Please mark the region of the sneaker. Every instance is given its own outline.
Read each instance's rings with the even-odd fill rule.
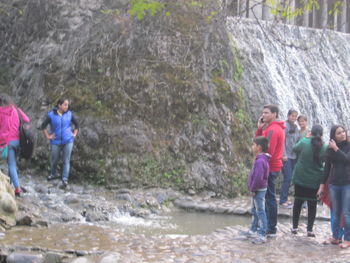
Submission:
[[[298,233],[298,228],[291,228],[291,232],[294,236],[295,235]]]
[[[307,237],[316,237],[315,234],[311,231],[307,231]]]
[[[266,237],[261,235],[256,236],[253,240],[252,238],[252,243],[255,244],[261,244],[266,243]]]
[[[277,232],[275,231],[268,230],[266,234],[266,237],[270,238],[277,237]]]
[[[293,204],[289,202],[286,202],[279,205],[281,206],[279,207],[287,209],[292,209],[293,205]]]
[[[48,181],[60,178],[60,177],[61,176],[57,175],[50,174],[47,178]]]
[[[247,231],[241,231],[240,234],[241,235],[246,237],[249,238],[257,236],[257,232],[255,232],[250,229]]]
[[[15,196],[20,197],[22,191],[20,187],[17,187],[15,190]]]
[[[60,188],[63,189],[67,188],[68,184],[68,181],[66,180],[62,180],[62,186],[61,184]]]

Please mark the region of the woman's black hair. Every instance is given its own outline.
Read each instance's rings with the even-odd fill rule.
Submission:
[[[338,141],[337,143],[335,136],[336,135],[336,131],[338,128],[342,128],[346,133],[346,129],[343,126],[339,125],[334,125],[331,127],[330,134],[330,140],[334,140],[338,145]],[[346,137],[346,142],[348,138],[347,139],[347,134]]]
[[[15,105],[11,97],[8,95],[4,93],[1,93],[0,96],[0,106],[6,106]]]
[[[311,139],[311,143],[313,154],[313,160],[317,163],[321,165],[322,164],[322,160],[320,158],[320,152],[323,145],[322,137],[323,133],[323,129],[321,125],[314,125],[311,130],[311,135],[314,137]]]
[[[61,98],[59,99],[58,100],[56,104],[56,108],[57,107],[60,105],[61,105],[66,101],[70,102],[69,101],[67,98]]]

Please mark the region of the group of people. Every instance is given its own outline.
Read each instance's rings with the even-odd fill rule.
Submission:
[[[328,205],[331,209],[331,224],[332,236],[323,243],[328,244],[334,244],[344,248],[350,247],[350,145],[345,128],[339,124],[331,127],[329,143],[325,143],[323,139],[323,127],[314,124],[310,131],[307,126],[307,118],[293,109],[288,111],[286,122],[278,120],[279,108],[275,105],[264,105],[262,115],[258,122],[258,128],[256,132],[256,136],[253,141],[252,150],[256,157],[250,174],[248,178],[248,188],[252,195],[252,222],[249,230],[245,233],[252,237],[253,243],[266,243],[266,237],[277,235],[277,215],[276,180],[281,170],[284,176],[280,196],[280,207],[289,207],[288,196],[290,182],[294,183],[293,221],[292,234],[297,234],[300,215],[303,204],[307,203],[308,212],[307,229],[307,237],[315,237],[313,226],[315,220],[318,200]],[[296,124],[297,120],[299,128]]]
[[[58,178],[61,178],[62,182],[61,188],[67,188],[70,168],[70,161],[74,140],[78,133],[79,127],[78,121],[72,111],[69,110],[69,100],[64,98],[58,100],[56,106],[46,114],[46,116],[40,128],[45,136],[50,142],[51,154],[50,158],[51,170],[47,179],[50,180]],[[19,179],[17,168],[17,158],[19,154],[20,137],[20,133],[19,129],[20,125],[20,114],[24,122],[30,122],[30,120],[24,112],[16,106],[12,99],[9,95],[2,93],[4,94],[0,94],[0,145],[3,147],[8,147],[8,157],[7,155],[8,172],[11,182],[14,187],[15,195],[19,197],[22,191]],[[62,176],[57,174],[57,166],[61,156],[63,163]],[[48,125],[50,125],[50,130],[46,130]]]

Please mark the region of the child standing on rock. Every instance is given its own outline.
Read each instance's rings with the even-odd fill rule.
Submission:
[[[253,139],[252,150],[256,157],[254,162],[253,167],[248,178],[248,188],[251,193],[252,197],[252,221],[248,235],[253,238],[252,242],[257,244],[266,242],[267,222],[267,218],[265,210],[265,197],[267,189],[268,180],[269,172],[269,162],[270,156],[267,152],[268,146],[268,139],[262,136],[260,136]]]

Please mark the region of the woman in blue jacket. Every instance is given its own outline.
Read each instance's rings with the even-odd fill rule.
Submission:
[[[69,109],[69,99],[59,99],[55,107],[50,111],[48,113],[41,127],[46,138],[50,140],[51,148],[51,172],[47,179],[50,180],[55,179],[61,177],[55,173],[60,156],[62,152],[63,165],[62,178],[62,187],[67,187],[68,183],[70,164],[71,153],[73,148],[74,138],[77,136],[79,127],[78,123],[73,113]],[[50,132],[46,128],[49,123],[50,125]],[[74,128],[72,131],[72,124],[74,124]]]

